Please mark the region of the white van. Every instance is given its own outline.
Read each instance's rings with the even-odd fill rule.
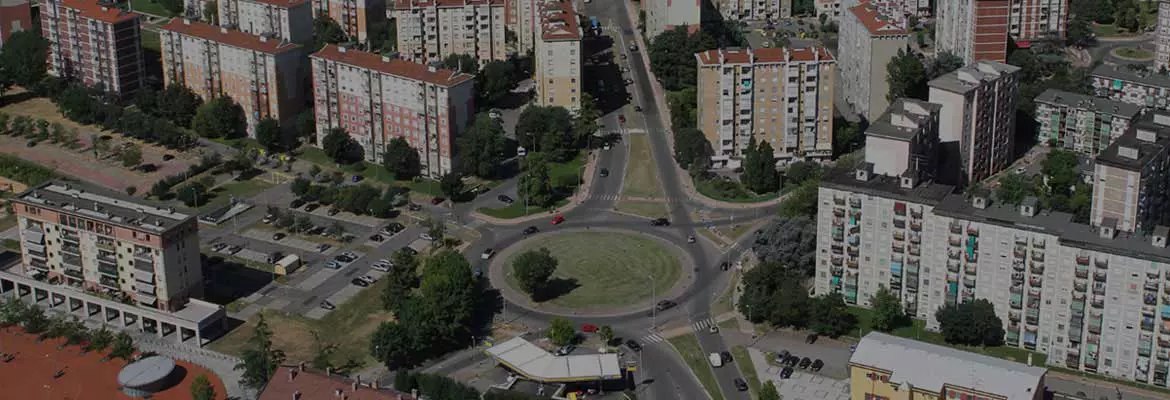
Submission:
[[[714,368],[718,368],[722,366],[723,362],[722,358],[719,353],[710,353],[709,357],[709,361]]]

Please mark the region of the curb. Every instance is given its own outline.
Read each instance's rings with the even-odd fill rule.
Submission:
[[[699,386],[704,388],[704,392],[706,395],[707,399],[714,399],[707,387],[703,385],[702,380],[700,380],[695,372],[686,362],[682,354],[669,339],[663,341],[672,349],[675,355],[681,359],[683,365],[688,365],[686,369],[694,380]],[[715,381],[717,388],[722,394],[723,389],[716,376]],[[708,364],[704,363],[703,365],[711,370],[712,375],[714,375],[714,369]],[[700,351],[702,350],[700,342]]]
[[[568,203],[563,206],[550,210],[545,213],[535,213],[524,216],[514,218],[506,219],[489,216],[478,211],[478,209],[474,209],[469,212],[469,217],[494,225],[516,225],[532,221],[543,219],[555,214],[564,213],[571,211],[588,199],[592,188],[592,177],[596,169],[598,157],[596,151],[589,151],[584,171],[582,175],[583,182],[578,188]]]

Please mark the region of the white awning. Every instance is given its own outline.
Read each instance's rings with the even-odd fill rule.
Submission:
[[[520,337],[516,337],[487,349],[487,353],[499,362],[529,379],[544,382],[573,382],[618,379],[622,377],[619,360],[617,354],[604,354],[556,356]]]

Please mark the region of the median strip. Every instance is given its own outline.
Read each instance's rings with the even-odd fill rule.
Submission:
[[[680,355],[713,400],[724,400],[723,396],[713,371],[697,339],[694,335],[689,334],[669,339],[668,341],[677,353]]]

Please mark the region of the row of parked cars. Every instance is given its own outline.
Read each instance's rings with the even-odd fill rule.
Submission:
[[[808,357],[802,357],[789,353],[786,349],[777,354],[775,361],[776,363],[784,366],[780,374],[781,378],[786,379],[790,377],[796,368],[805,369],[809,369],[813,371],[820,371],[824,366],[823,360],[817,359],[814,360]]]

